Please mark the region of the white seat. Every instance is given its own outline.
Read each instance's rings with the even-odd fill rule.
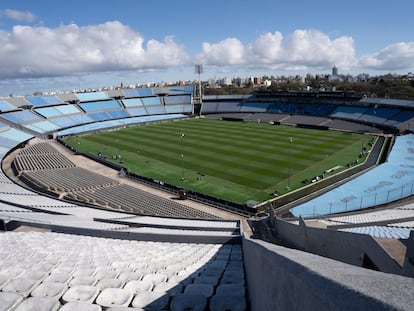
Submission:
[[[207,303],[207,299],[206,297],[202,295],[188,294],[177,294],[172,299],[170,307],[171,311],[182,311],[186,310],[199,311],[203,311],[206,309]]]
[[[158,283],[153,289],[154,292],[157,292],[167,294],[170,296],[174,296],[177,294],[182,292],[183,286],[183,285],[179,283],[169,281],[167,282]]]
[[[8,276],[12,279],[18,278],[19,277],[26,272],[26,270],[18,267],[11,266],[11,267],[7,269],[2,271],[2,274],[4,274]]]
[[[159,271],[161,273],[165,275],[169,278],[170,277],[178,274],[181,270],[181,269],[179,270],[173,267],[172,268],[170,267],[165,268],[167,269],[163,269]]]
[[[102,311],[102,307],[98,305],[93,305],[88,303],[76,302],[70,302],[65,304],[58,310],[61,311]]]
[[[135,307],[148,309],[153,310],[162,310],[167,308],[169,303],[169,296],[161,293],[149,292],[143,292],[137,295],[136,295],[132,302],[132,306]]]
[[[109,278],[106,278],[99,280],[97,284],[94,286],[101,290],[105,289],[106,288],[122,288],[125,283],[122,280]]]
[[[95,273],[95,269],[93,268],[78,268],[73,272],[73,276],[75,277],[80,276],[91,276]]]
[[[220,282],[222,284],[244,284],[245,282],[244,278],[244,274],[239,271],[235,270],[231,270],[229,271],[225,271],[222,278]]]
[[[245,289],[244,285],[240,284],[220,284],[216,289],[216,294],[236,295],[244,296],[245,294]]]
[[[8,292],[14,292],[19,294],[23,296],[23,297],[27,297],[37,284],[38,283],[34,280],[22,278],[11,279],[4,287],[3,285],[3,291]]]
[[[48,274],[51,273],[54,267],[54,265],[50,263],[46,262],[41,263],[37,264],[36,264],[31,267],[31,271],[33,271],[44,272]]]
[[[23,300],[23,297],[20,295],[16,293],[10,292],[0,292],[0,311],[4,311],[11,310],[18,304]]]
[[[126,261],[113,261],[111,265],[112,267],[116,269],[121,268],[125,268],[129,266],[130,264],[130,262]]]
[[[243,262],[241,261],[230,261],[226,268],[226,271],[230,271],[237,270],[241,273],[243,274],[244,272]]]
[[[242,311],[246,310],[246,304],[244,295],[230,295],[221,293],[215,295],[211,298],[210,305],[210,310],[213,311],[229,310],[236,311]]]
[[[145,275],[143,278],[143,280],[150,280],[155,285],[159,283],[164,282],[167,280],[167,276],[161,273],[152,273]]]
[[[207,298],[212,296],[214,291],[214,286],[209,284],[190,284],[186,286],[184,292],[186,294],[191,294],[202,295],[206,297]]]
[[[48,274],[44,272],[38,271],[37,271],[31,270],[33,271],[28,271],[21,275],[21,278],[31,279],[37,282],[39,282],[43,280]]]
[[[183,285],[184,286],[190,284],[193,280],[192,278],[183,274],[181,275],[177,275],[171,276],[168,281],[168,282],[179,283]]]
[[[118,306],[123,307],[121,306],[127,307],[133,299],[134,295],[130,292],[124,289],[116,288],[106,288],[100,293],[96,299],[96,303],[104,307]]]
[[[92,303],[98,294],[99,290],[96,287],[84,285],[78,285],[68,289],[64,295],[62,296],[62,300],[66,302],[83,302]]]
[[[72,274],[74,270],[74,268],[69,266],[59,266],[54,269],[52,273],[57,273]]]
[[[7,275],[3,274],[0,274],[0,288],[1,290],[2,286],[6,285],[7,283],[10,279]]]
[[[224,260],[216,259],[217,260],[210,261],[208,264],[208,268],[220,268],[224,270],[224,269],[226,266],[228,262],[228,260]]]
[[[50,297],[54,298],[59,299],[67,289],[68,287],[65,283],[49,282],[43,282],[32,291],[31,295],[35,297]]]
[[[33,310],[40,311],[57,311],[61,305],[57,299],[50,297],[30,297],[26,299],[20,304],[17,307],[14,311],[29,311]]]
[[[102,279],[115,278],[119,275],[118,274],[116,271],[110,270],[101,270],[97,272],[96,272],[95,276],[94,274],[95,279],[99,281],[100,280]]]
[[[209,267],[200,273],[205,276],[213,276],[219,278],[221,277],[224,271],[224,268],[220,267]]]
[[[142,269],[146,270],[144,269],[147,267],[147,263],[143,262],[133,262],[128,266],[131,268],[135,270],[137,269],[141,270]],[[140,257],[142,256],[136,255]]]
[[[152,290],[153,286],[153,284],[151,280],[132,280],[134,281],[129,281],[126,285],[125,283],[124,289],[129,291],[134,294],[139,294],[143,292],[147,292]]]
[[[200,276],[195,278],[194,280],[194,284],[209,284],[215,286],[218,284],[219,278],[215,276],[206,276],[202,275]]]
[[[118,277],[119,280],[121,280],[126,283],[127,282],[134,280],[140,280],[142,278],[142,274],[141,273],[133,272],[122,272]]]
[[[107,311],[146,311],[142,308],[125,307],[110,307],[105,310]]]
[[[70,288],[71,287],[79,285],[85,285],[92,286],[96,283],[96,279],[94,277],[86,276],[76,276],[78,277],[74,277],[69,283]]]
[[[44,281],[45,282],[51,282],[64,283],[68,283],[72,278],[72,276],[70,274],[66,273],[56,273],[54,272],[48,276]]]

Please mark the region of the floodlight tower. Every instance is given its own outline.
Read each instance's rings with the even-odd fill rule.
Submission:
[[[198,76],[198,80],[199,96],[199,103],[203,102],[202,101],[202,94],[201,83],[200,76],[202,72],[203,74],[203,65],[201,64],[196,64],[195,67],[195,72]]]
[[[292,151],[291,144],[293,143],[293,139],[291,136],[289,139],[289,152],[288,169],[288,177],[287,190],[290,191],[290,187],[291,171],[291,155]]]
[[[183,181],[185,180],[184,173],[184,139],[185,135],[183,132],[181,135],[181,155],[182,169],[182,173],[181,180]]]

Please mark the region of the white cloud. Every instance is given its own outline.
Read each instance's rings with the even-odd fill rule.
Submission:
[[[404,70],[408,71],[414,69],[414,42],[401,42],[399,43],[393,44],[386,47],[377,53],[373,53],[362,56],[360,60],[360,66],[371,69],[380,70],[395,71]]]
[[[280,32],[276,32],[273,34],[269,32],[260,36],[251,47],[251,52],[254,56],[256,58],[261,62],[266,63],[273,63],[280,58],[283,51],[282,48],[282,44],[283,36]]]
[[[202,46],[202,53],[198,56],[199,62],[204,64],[211,65],[239,65],[247,63],[246,54],[246,49],[243,45],[241,41],[236,38],[228,38],[218,43],[212,44],[205,42]]]
[[[357,63],[353,41],[351,37],[341,37],[334,39],[329,38],[329,36],[317,30],[296,30],[285,38],[280,32],[270,33],[266,33],[262,35],[252,44],[243,45],[240,40],[233,38],[226,39],[216,44],[204,43],[202,53],[198,56],[200,60],[207,65],[238,64],[266,67],[272,69],[294,70],[299,69],[303,70],[315,68],[330,68],[335,64],[343,69],[347,69],[352,67]]]
[[[51,28],[39,26],[14,26],[11,31],[0,30],[0,79],[15,78],[52,77],[74,75],[81,73],[97,73],[119,71],[156,71],[161,72],[167,69],[180,68],[198,63],[217,68],[218,72],[225,68],[229,68],[234,71],[275,70],[294,73],[294,71],[317,72],[330,70],[334,64],[339,67],[342,72],[350,70],[362,72],[366,69],[389,70],[414,70],[414,42],[393,44],[376,53],[357,57],[353,39],[347,36],[332,37],[318,30],[297,30],[285,36],[280,32],[268,32],[259,36],[252,42],[245,43],[234,37],[226,38],[218,42],[204,42],[198,55],[189,55],[183,47],[176,43],[174,36],[167,36],[161,41],[153,39],[145,40],[143,35],[118,21],[113,21],[97,25],[83,26],[72,24]],[[19,14],[5,10],[0,12],[0,17],[9,16],[26,21],[36,18],[28,12]]]
[[[284,61],[289,64],[300,65],[308,67],[330,67],[335,64],[343,68],[347,69],[354,66],[356,61],[355,55],[355,51],[352,38],[348,37],[341,37],[334,39],[329,38],[326,34],[316,30],[296,30],[293,34],[287,37],[283,50],[284,50]]]
[[[0,31],[0,65],[2,69],[0,73],[1,77],[20,77],[53,76],[84,72],[98,72],[114,70],[124,70],[150,68],[156,68],[181,65],[187,63],[189,57],[181,46],[177,45],[171,36],[161,42],[153,39],[145,43],[143,36],[137,32],[119,22],[115,21],[97,25],[80,27],[75,24],[69,25],[62,25],[56,28],[21,26],[14,26],[11,32]]]
[[[5,17],[9,19],[21,22],[32,22],[36,20],[37,19],[36,15],[35,15],[29,11],[25,12],[20,11],[11,9],[0,10],[0,18],[3,17]]]

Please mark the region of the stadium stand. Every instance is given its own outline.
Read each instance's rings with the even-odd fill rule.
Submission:
[[[413,184],[411,179],[413,167],[412,162],[414,158],[409,155],[412,153],[412,145],[414,142],[414,135],[411,134],[397,137],[394,145],[387,162],[382,164],[360,176],[314,199],[291,209],[291,213],[296,216],[309,216],[324,215],[356,210],[392,202],[409,196],[413,194]]]
[[[366,123],[380,124],[384,124],[388,119],[391,119],[401,111],[399,109],[391,108],[371,108],[364,112],[359,119],[360,120],[364,121]]]
[[[48,119],[61,116],[73,114],[78,114],[81,112],[73,105],[62,105],[60,106],[46,107],[38,108],[34,109],[37,113]]]
[[[204,115],[211,115],[211,114],[250,112],[256,114],[261,114],[265,112],[276,115],[303,115],[329,118],[333,129],[353,131],[359,124],[363,124],[356,130],[363,132],[370,128],[363,125],[372,127],[368,132],[373,133],[381,133],[380,127],[388,130],[393,129],[398,131],[411,130],[413,117],[413,103],[409,101],[370,99],[363,98],[356,105],[354,102],[344,104],[343,100],[337,103],[323,102],[317,103],[311,102],[301,103],[286,99],[277,101],[267,98],[257,98],[253,96],[248,97],[244,96],[206,96],[201,108],[200,113]],[[296,124],[294,120],[285,119],[280,123],[292,124]],[[353,122],[351,123],[340,123],[345,120]],[[270,116],[265,119],[271,119]],[[312,121],[309,125],[313,125]]]
[[[256,103],[252,102],[252,103],[247,102],[243,102],[242,105],[240,112],[266,112],[268,107],[268,104],[266,103]]]
[[[59,182],[66,196],[81,196],[85,201],[105,198],[118,210],[92,207],[88,204],[71,203],[24,188],[10,180],[2,170],[0,174],[0,229],[13,232],[0,232],[0,310],[31,310],[41,306],[46,310],[120,310],[124,308],[163,310],[240,310],[315,309],[411,310],[413,301],[414,278],[395,275],[413,276],[414,236],[411,231],[414,222],[411,204],[403,204],[392,210],[377,211],[358,220],[356,215],[327,215],[318,219],[326,228],[303,227],[304,221],[301,217],[289,223],[278,222],[277,232],[286,231],[298,248],[329,257],[329,253],[346,257],[338,248],[345,249],[350,257],[361,259],[362,263],[349,261],[353,266],[305,252],[272,244],[254,238],[258,232],[250,232],[245,221],[205,219],[213,216],[170,201],[152,201],[153,197],[144,192],[131,194],[131,187],[77,167],[47,143],[30,141],[26,148],[15,150],[33,138],[33,132],[40,134],[69,135],[138,123],[186,117],[193,109],[189,94],[193,89],[176,87],[157,89],[127,89],[97,92],[72,93],[24,98],[7,98],[0,102],[7,110],[0,109],[0,156],[2,161],[13,152],[15,170],[51,189]],[[244,97],[237,103],[230,97],[221,102],[219,97],[201,108],[201,113],[216,113],[249,121],[306,123],[310,125],[341,125],[347,130],[368,131],[371,122],[409,130],[412,115],[397,105],[373,112],[373,107],[366,109],[365,120],[349,114],[342,120],[332,117],[332,111],[339,112],[336,105],[303,104],[279,101],[263,110],[268,103],[261,104]],[[409,185],[412,135],[398,136],[385,173],[380,171],[368,177],[377,181],[373,194],[375,205],[382,203],[382,198],[396,199],[411,192]],[[407,249],[400,266],[383,249],[379,249],[373,238],[403,240]],[[378,272],[357,267],[372,262],[376,269],[390,273]],[[363,179],[364,188],[372,186]],[[378,101],[378,105],[396,104]],[[392,181],[393,185],[386,184],[385,177]],[[365,197],[360,200],[359,209],[365,202]],[[121,203],[128,207],[122,211]],[[298,231],[307,235],[304,239]],[[106,106],[110,102],[119,104]]]
[[[1,235],[0,246],[2,253],[12,254],[13,262],[5,259],[0,266],[2,278],[1,282],[0,303],[3,307],[29,310],[40,305],[49,310],[56,310],[62,306],[68,310],[74,307],[80,302],[99,309],[113,307],[133,307],[137,308],[183,310],[197,304],[212,310],[221,309],[222,304],[233,309],[246,310],[246,294],[242,254],[240,245],[228,245],[173,243],[117,240],[105,238],[78,236],[67,234],[46,232],[16,233],[9,232]],[[234,298],[229,302],[224,293]],[[44,245],[48,245],[48,253],[44,252]],[[33,254],[28,258],[29,253]]]
[[[110,187],[103,187],[90,189],[80,190],[75,189],[67,192],[71,192],[65,197],[79,201],[92,204],[97,204],[107,206],[116,209],[146,215],[144,214],[168,217],[206,218],[216,218],[215,216],[210,214],[187,207],[180,204],[163,199],[127,185],[115,185]]]
[[[270,122],[278,122],[280,123],[289,120],[290,116],[291,115],[286,114],[282,114],[258,113],[254,113],[256,114],[249,115],[246,119],[247,121],[251,121]]]
[[[172,114],[170,115],[165,115],[143,116],[139,116],[131,118],[122,119],[116,120],[110,120],[99,122],[85,124],[58,131],[57,134],[59,136],[64,136],[77,134],[84,133],[106,129],[114,128],[123,127],[127,125],[134,124],[145,123],[157,121],[163,121],[175,119],[181,119],[187,117],[186,115],[182,114]],[[93,120],[88,117],[91,123]]]
[[[4,100],[17,108],[21,107],[30,106],[31,104],[24,98],[26,97],[9,97]]]
[[[31,103],[34,107],[48,106],[61,104],[61,100],[58,97],[54,96],[35,96],[31,97],[26,97],[26,100]]]
[[[164,99],[165,105],[186,105],[191,104],[191,96],[187,95],[177,95],[173,96],[166,96]]]
[[[151,88],[139,88],[135,89],[125,89],[124,91],[126,99],[127,98],[140,97],[144,97],[153,96],[153,89]]]
[[[386,238],[397,239],[408,239],[410,235],[412,228],[396,228],[384,226],[365,226],[361,227],[357,227],[347,228],[337,229],[341,231],[356,233],[361,234],[367,234],[374,237]]]
[[[128,185],[124,185],[112,179],[76,166],[71,161],[61,154],[53,147],[45,143],[31,145],[22,150],[15,158],[13,164],[14,169],[18,172],[20,179],[40,189],[44,189],[48,192],[52,192],[67,199],[135,213],[160,216],[173,217],[202,218],[216,218],[215,216],[156,196]]]
[[[16,107],[12,105],[6,101],[4,100],[0,100],[0,112],[4,112],[9,111],[16,110]]]
[[[126,99],[123,99],[122,101],[125,107],[129,108],[132,107],[143,106],[143,103],[141,99],[139,98],[130,98]]]
[[[82,102],[86,102],[100,100],[105,100],[109,99],[108,95],[104,92],[100,91],[96,92],[92,92],[76,93],[75,95],[78,100]]]
[[[353,121],[359,120],[362,116],[367,110],[368,109],[363,107],[347,106],[340,106],[335,109],[335,110],[331,115],[331,117],[336,118],[350,120],[355,120]]]
[[[81,103],[78,105],[86,112],[99,111],[103,111],[113,109],[119,109],[120,107],[118,101],[114,100],[108,100],[106,101],[93,101],[89,102]]]
[[[31,122],[44,120],[39,116],[28,110],[22,110],[24,111],[19,111],[4,113],[0,115],[0,117],[10,122],[17,124],[22,124]]]
[[[321,127],[329,122],[329,119],[321,117],[315,116],[295,115],[293,115],[289,118],[284,120],[284,123],[287,123],[299,125],[304,124],[308,125],[321,126]]]

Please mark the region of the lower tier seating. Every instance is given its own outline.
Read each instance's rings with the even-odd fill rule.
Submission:
[[[145,310],[246,310],[246,286],[241,245],[151,242],[124,240],[82,236],[48,232],[8,232],[0,234],[0,306],[1,310],[79,310],[111,310],[105,308],[131,307]]]

